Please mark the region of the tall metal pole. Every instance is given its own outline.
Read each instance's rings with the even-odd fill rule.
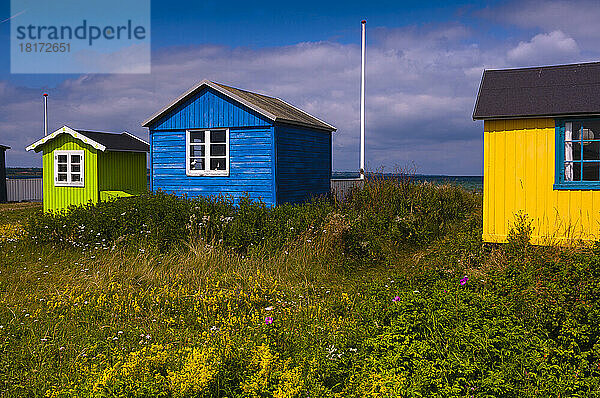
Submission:
[[[361,119],[360,123],[361,123],[360,129],[361,134],[360,151],[360,179],[364,179],[365,175],[365,77],[366,55],[366,20],[362,20],[361,23],[362,29],[361,52],[361,113],[360,117]]]
[[[43,94],[44,98],[44,136],[46,136],[48,131],[48,123],[47,104],[47,100],[48,94],[46,93]]]

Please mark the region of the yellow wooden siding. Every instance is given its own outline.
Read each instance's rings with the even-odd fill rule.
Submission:
[[[502,120],[484,121],[484,206],[483,239],[488,242],[506,242],[508,232],[515,219],[515,215],[522,210],[533,222],[533,231],[532,242],[538,244],[551,244],[570,239],[598,240],[600,236],[600,191],[582,190],[553,190],[555,167],[555,119],[539,119]]]
[[[90,146],[67,134],[61,134],[52,140],[46,143],[43,148],[43,205],[44,211],[54,211],[66,208],[71,205],[78,205],[87,203],[90,201],[94,203],[98,202],[97,165],[97,151]],[[84,187],[54,187],[54,150],[84,150]]]

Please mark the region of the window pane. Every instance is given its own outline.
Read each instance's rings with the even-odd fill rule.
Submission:
[[[66,163],[64,164],[59,163],[58,166],[58,172],[65,173],[67,172],[67,165]]]
[[[583,145],[583,159],[586,160],[600,160],[600,142],[585,142],[584,140]]]
[[[58,181],[67,181],[67,174],[65,173],[59,173],[58,176]]]
[[[581,140],[581,129],[582,125],[581,122],[573,122],[572,125],[572,139],[573,141],[577,141]]]
[[[224,131],[210,131],[211,135],[210,139],[211,143],[225,143],[226,141],[226,132]]]
[[[67,163],[67,155],[58,155],[58,162],[61,163]]]
[[[211,156],[225,156],[226,152],[226,145],[224,144],[211,144],[211,148],[210,153],[211,151]]]
[[[572,145],[572,160],[581,160],[581,144],[576,142],[573,142]]]
[[[600,120],[588,120],[581,123],[583,128],[582,134],[584,140],[596,140],[600,139]]]
[[[74,182],[79,182],[81,181],[81,177],[80,174],[71,174],[71,181]]]
[[[573,163],[573,181],[580,181],[581,179],[581,163]]]
[[[71,155],[71,163],[80,163],[80,158],[82,157],[79,155]]]
[[[194,132],[190,132],[190,142],[193,143],[204,143],[205,132],[203,131],[192,131]]]
[[[71,172],[74,172],[79,173],[80,171],[81,165],[79,164],[71,164]]]
[[[203,159],[190,159],[190,170],[204,170],[204,166],[205,160]]]
[[[212,158],[210,161],[210,170],[226,170],[226,159],[224,158]]]
[[[204,157],[205,155],[205,146],[203,145],[190,145],[190,157]]]
[[[584,163],[583,168],[583,180],[586,181],[598,181],[600,180],[599,175],[600,167],[600,163],[594,163],[596,162],[592,163]]]
[[[565,162],[564,179],[566,181],[573,181],[573,163],[571,162]]]
[[[587,140],[591,140],[598,139],[597,133],[595,134],[592,129],[590,129],[585,127],[581,129],[581,134],[584,141]]]

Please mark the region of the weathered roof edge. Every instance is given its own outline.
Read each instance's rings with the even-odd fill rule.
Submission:
[[[477,120],[481,120],[477,118],[476,118],[475,114],[478,108],[479,101],[485,75],[487,70],[485,68],[482,73],[481,78],[480,84],[479,86],[475,104],[473,110],[472,117],[474,121]]]
[[[35,150],[39,146],[53,139],[59,135],[65,133],[70,135],[99,150],[103,151],[107,150],[105,146],[91,139],[80,132],[76,131],[69,127],[65,125],[52,133],[46,136],[26,147],[26,151]]]
[[[591,61],[587,62],[578,62],[563,64],[540,65],[536,66],[517,67],[499,68],[494,68],[484,69],[484,71],[492,71],[490,72],[499,71],[513,71],[532,70],[544,68],[544,69],[559,68],[564,68],[577,66],[600,65],[600,61]]]
[[[481,116],[473,117],[473,121],[480,120],[500,120],[523,119],[550,118],[565,118],[588,117],[595,117],[600,116],[600,113],[596,112],[582,112],[580,113],[565,113],[533,114],[525,114],[521,115],[517,114],[513,115],[486,116]]]
[[[310,117],[315,119],[320,122],[332,129],[332,131],[337,131],[337,128],[326,122],[318,118],[299,108],[278,97],[273,97],[275,98],[289,106],[301,112]],[[302,125],[295,121],[289,121],[285,119],[282,118],[277,119],[277,120],[282,120],[280,121]],[[309,125],[315,127],[317,126],[311,125]]]
[[[0,149],[4,150],[8,149],[12,149],[10,148],[12,147],[4,145],[0,144]]]
[[[181,95],[175,100],[153,115],[142,123],[142,127],[149,127],[149,125],[170,111],[183,100],[191,96],[205,86],[207,86],[240,103],[266,117],[273,122],[280,121],[304,126],[317,127],[317,126],[304,123],[299,123],[296,121],[289,121],[281,118],[277,118],[274,114],[240,97],[234,93],[222,87],[207,79],[205,79]],[[279,98],[271,97],[279,100],[288,105],[317,120],[332,129],[332,131],[337,131],[335,127],[296,107]]]

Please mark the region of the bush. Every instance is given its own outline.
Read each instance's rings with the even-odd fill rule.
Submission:
[[[323,228],[331,219],[339,215],[347,221],[348,227],[342,233],[343,252],[348,256],[361,259],[378,260],[392,247],[402,244],[421,244],[443,234],[450,224],[465,216],[476,205],[473,196],[457,187],[410,183],[389,179],[376,179],[367,182],[364,189],[354,191],[347,202],[339,203],[321,199],[298,205],[286,204],[271,208],[259,201],[242,198],[236,206],[229,197],[183,198],[161,192],[74,207],[57,213],[40,213],[30,217],[26,227],[28,235],[37,243],[55,243],[90,249],[96,248],[109,249],[119,246],[142,247],[148,246],[164,251],[190,240],[199,239],[211,244],[222,244],[244,253],[255,250],[263,250],[269,253],[276,252],[280,247],[301,237],[311,239],[328,232]]]

